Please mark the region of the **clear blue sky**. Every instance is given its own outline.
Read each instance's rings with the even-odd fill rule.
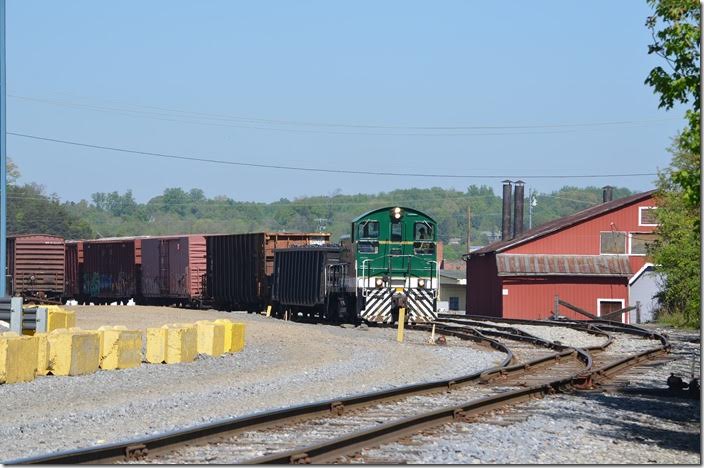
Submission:
[[[666,112],[657,108],[657,98],[642,81],[658,60],[646,54],[650,36],[643,23],[651,12],[644,0],[556,1],[356,1],[112,0],[7,0],[8,131],[136,150],[248,162],[354,170],[520,176],[533,188],[545,192],[567,185],[616,185],[638,190],[652,189],[654,177],[538,179],[529,175],[651,173],[670,164],[667,146],[682,124],[682,109]],[[131,189],[142,202],[170,187],[203,188],[208,196],[223,194],[239,200],[272,201],[283,197],[385,191],[397,188],[442,186],[463,190],[470,184],[489,184],[499,193],[501,178],[440,179],[304,173],[157,159],[9,136],[8,153],[19,165],[23,182],[38,182],[65,200],[89,199],[91,192]],[[479,126],[498,127],[611,122],[649,121],[631,125],[447,131],[381,127]]]

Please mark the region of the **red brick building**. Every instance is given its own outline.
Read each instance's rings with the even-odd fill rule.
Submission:
[[[467,256],[467,314],[510,318],[543,319],[552,315],[555,294],[561,299],[596,315],[600,315],[629,306],[629,279],[646,264],[646,243],[653,241],[655,227],[653,190],[600,204],[519,234],[511,239],[499,241],[473,252]],[[560,314],[572,318],[582,319],[587,318],[562,306]]]

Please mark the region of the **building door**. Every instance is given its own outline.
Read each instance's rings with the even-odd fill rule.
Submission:
[[[599,299],[598,304],[597,315],[601,317],[621,309],[625,307],[624,304],[624,300],[620,299]],[[625,314],[621,314],[621,320],[623,323]],[[616,318],[610,316],[609,320],[615,320]]]

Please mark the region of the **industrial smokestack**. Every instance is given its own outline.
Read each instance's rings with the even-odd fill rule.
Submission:
[[[514,208],[513,231],[513,237],[520,235],[523,231],[523,223],[524,201],[524,182],[520,180],[514,182],[515,187],[514,196]]]
[[[603,203],[609,202],[613,200],[613,189],[614,187],[608,185],[603,187]]]
[[[502,217],[502,240],[508,240],[511,235],[511,196],[512,188],[510,179],[503,181],[503,194]]]

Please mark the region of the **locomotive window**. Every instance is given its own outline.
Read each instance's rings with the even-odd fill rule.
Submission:
[[[433,232],[432,227],[429,223],[425,222],[416,222],[414,225],[414,240],[432,240],[433,236]]]
[[[401,242],[403,235],[402,237],[403,226],[401,222],[399,221],[395,221],[391,223],[391,239],[389,239],[393,242]]]
[[[378,242],[360,241],[358,243],[358,251],[361,253],[377,253],[378,251]]]
[[[358,235],[359,239],[375,239],[379,237],[379,221],[364,221],[359,225],[358,230]]]

